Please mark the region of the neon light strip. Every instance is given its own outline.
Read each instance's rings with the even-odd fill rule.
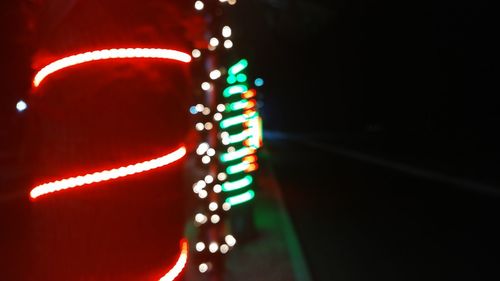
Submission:
[[[224,201],[232,206],[233,206],[244,203],[251,200],[255,197],[255,192],[251,189],[241,194],[235,196],[229,197]]]
[[[175,280],[183,270],[187,262],[188,254],[188,243],[187,239],[183,239],[182,241],[181,239],[181,252],[178,259],[176,263],[164,276],[159,279],[159,281],[171,281]]]
[[[222,184],[222,189],[225,193],[226,192],[237,190],[245,187],[249,185],[253,182],[253,180],[252,176],[248,175],[246,175],[246,176],[238,180],[231,182],[226,182]]]
[[[131,175],[162,167],[172,163],[182,158],[186,154],[186,150],[185,146],[181,146],[180,148],[168,154],[154,159],[130,165],[109,170],[106,170],[85,175],[72,177],[52,182],[42,184],[37,186],[31,190],[30,195],[31,199],[36,199],[36,198],[46,194],[71,188],[114,179]]]
[[[223,92],[223,96],[227,98],[233,95],[238,94],[242,94],[248,91],[248,87],[245,85],[237,84],[239,85],[233,85],[226,88]]]
[[[246,108],[248,104],[248,100],[244,99],[228,104],[226,108],[226,111],[234,111],[244,109]]]
[[[250,132],[247,130],[245,130],[240,133],[234,135],[230,135],[227,137],[223,138],[223,141],[228,142],[226,143],[231,144],[241,142],[248,138],[250,136]]]
[[[106,49],[86,52],[66,57],[53,62],[42,68],[35,76],[33,82],[34,87],[38,87],[45,78],[51,74],[68,67],[88,62],[100,60],[134,58],[153,58],[174,60],[186,63],[191,61],[191,56],[186,53],[174,50],[157,48],[121,48],[117,49]]]
[[[244,147],[240,149],[235,151],[221,154],[220,159],[222,162],[226,162],[242,158],[254,152],[254,149],[252,149],[248,147]]]
[[[247,116],[243,114],[241,115],[240,115],[228,118],[220,121],[220,127],[223,129],[239,124],[245,123],[247,120]]]
[[[231,75],[235,75],[242,71],[243,70],[248,66],[248,62],[246,59],[242,59],[228,69],[228,74]]]
[[[248,167],[249,167],[250,163],[245,161],[234,165],[228,166],[226,169],[226,173],[229,174],[234,174],[245,171]]]

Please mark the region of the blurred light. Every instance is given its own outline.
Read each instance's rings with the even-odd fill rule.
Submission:
[[[192,56],[195,58],[199,58],[201,55],[201,51],[197,49],[193,49],[192,52]]]
[[[217,70],[214,70],[209,73],[209,77],[213,80],[215,80],[221,77],[221,75],[222,75],[220,71],[216,69]]]
[[[33,188],[30,193],[30,197],[33,199],[46,194],[71,188],[114,179],[140,173],[165,166],[174,162],[182,158],[186,154],[186,150],[185,146],[181,146],[180,148],[170,153],[160,157],[150,160],[113,169],[109,170],[105,170],[81,176],[77,176],[42,184]]]
[[[190,113],[193,114],[193,115],[198,113],[197,108],[196,110],[196,106],[191,106],[189,109]]]
[[[221,172],[217,175],[217,179],[220,181],[223,181],[227,179],[227,174],[223,172]]]
[[[222,254],[226,254],[229,250],[229,246],[226,244],[222,244],[220,247],[220,251]]]
[[[253,182],[253,180],[252,176],[248,175],[247,174],[244,178],[231,182],[226,182],[222,184],[222,189],[225,193],[226,192],[237,190],[245,187],[249,185]]]
[[[207,164],[210,163],[211,159],[209,156],[205,155],[206,156],[203,156],[201,160],[203,164]]]
[[[242,99],[235,102],[230,103],[227,107],[228,111],[234,111],[241,110],[246,108],[248,104],[248,100],[244,99]]]
[[[196,1],[194,6],[196,10],[200,11],[201,10],[204,8],[204,3],[201,1]]]
[[[220,113],[215,113],[213,117],[215,121],[220,121],[222,118],[222,114]]]
[[[210,37],[209,44],[214,47],[215,47],[219,45],[219,40],[217,38],[213,37],[211,39]]]
[[[211,157],[215,155],[216,152],[215,149],[211,148],[207,150],[207,155]]]
[[[188,243],[187,239],[183,239],[182,241],[181,239],[181,252],[178,259],[176,263],[159,281],[172,281],[176,279],[183,270],[187,262],[188,254]]]
[[[198,104],[195,106],[197,111],[200,112],[202,112],[204,108],[204,105],[202,104]]]
[[[254,83],[256,87],[260,87],[264,85],[264,80],[261,78],[256,78],[254,82]]]
[[[93,61],[112,59],[139,58],[153,58],[175,60],[181,62],[187,63],[191,61],[191,57],[189,54],[174,50],[154,48],[122,48],[118,49],[110,49],[91,51],[70,56],[54,61],[41,69],[35,76],[33,82],[34,87],[38,87],[43,80],[49,75],[53,73],[71,66]]]
[[[224,26],[222,29],[222,36],[226,38],[230,37],[232,32],[231,28],[228,26]]]
[[[197,124],[196,122],[195,128],[197,131],[201,131],[205,128],[204,127],[203,123],[198,122]]]
[[[195,216],[195,221],[200,224],[203,224],[207,222],[208,220],[208,218],[204,215],[200,213],[197,213]]]
[[[215,214],[211,216],[211,222],[214,224],[218,223],[220,220],[220,216],[216,214]]]
[[[201,263],[198,268],[200,273],[204,273],[208,271],[208,265],[205,263]]]
[[[228,4],[233,5],[235,5],[237,1],[238,0],[227,0]]]
[[[200,190],[198,194],[198,196],[202,199],[206,198],[208,196],[208,192],[207,191],[203,189],[204,190]]]
[[[210,122],[205,123],[205,126],[204,126],[206,130],[211,130],[213,128],[213,124]]]
[[[209,244],[209,250],[212,254],[213,253],[217,252],[218,248],[218,244],[215,242],[213,242]]]
[[[223,96],[227,98],[231,96],[236,94],[240,94],[245,93],[248,89],[247,85],[239,84],[237,85],[233,85],[226,88],[223,92]]]
[[[256,96],[256,91],[253,89],[251,89],[249,90],[244,93],[243,93],[242,97],[246,99],[249,99]]]
[[[195,246],[196,250],[199,252],[203,251],[205,248],[205,244],[202,242],[197,242]]]
[[[222,204],[222,209],[225,211],[229,211],[231,207],[231,205],[229,203],[225,202]]]
[[[227,49],[229,49],[233,47],[233,43],[232,40],[227,39],[227,40],[224,41],[224,47]]]
[[[239,115],[225,119],[221,120],[220,123],[220,127],[223,129],[236,125],[241,124],[247,121],[247,119],[246,115],[242,114],[243,115]]]
[[[233,247],[236,243],[236,239],[233,237],[235,236],[233,236],[229,234],[230,235],[226,235],[225,237],[225,241],[227,244],[228,245],[231,247]]]
[[[196,151],[198,155],[201,155],[205,153],[209,148],[209,144],[205,142],[203,142],[199,144]]]
[[[216,211],[218,208],[218,204],[215,202],[211,202],[208,207],[210,211]]]
[[[225,105],[223,104],[218,104],[217,107],[217,111],[221,112],[225,111]]]
[[[20,112],[21,112],[27,109],[27,103],[22,100],[21,100],[17,102],[16,107],[17,111]]]
[[[210,114],[211,111],[209,107],[206,107],[202,110],[202,114],[206,116],[206,115]]]
[[[254,152],[254,149],[249,148],[247,147],[243,147],[238,150],[226,153],[221,154],[220,156],[220,160],[223,162],[227,162],[242,158]]]
[[[211,86],[209,82],[203,82],[201,85],[202,90],[207,91],[211,88]]]
[[[204,179],[204,181],[208,184],[212,183],[214,180],[213,176],[211,175],[206,175]]]
[[[239,195],[229,197],[224,201],[226,202],[233,206],[244,203],[251,200],[255,197],[255,193],[253,190],[249,190]]]
[[[217,184],[213,186],[213,191],[216,193],[220,193],[222,190],[222,186],[219,184]]]
[[[246,74],[242,73],[240,73],[236,75],[236,79],[238,82],[243,83],[247,81],[247,77]]]
[[[230,75],[235,75],[237,74],[243,70],[248,66],[248,62],[246,59],[242,59],[235,64],[229,68],[228,73]]]
[[[250,164],[247,162],[243,162],[233,165],[227,167],[226,170],[227,174],[231,174],[230,175],[242,172],[246,170],[249,166]]]
[[[229,84],[233,84],[236,83],[236,76],[234,75],[230,75],[226,78],[226,82]]]

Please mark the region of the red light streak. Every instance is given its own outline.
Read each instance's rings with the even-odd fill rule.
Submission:
[[[182,158],[186,154],[186,150],[185,146],[182,146],[172,152],[157,158],[150,160],[116,168],[109,170],[105,170],[79,176],[76,176],[60,180],[46,183],[39,185],[33,188],[30,193],[30,197],[34,199],[47,194],[63,190],[99,182],[106,181],[139,173],[162,167],[172,163]]]
[[[251,89],[242,94],[242,96],[243,98],[248,99],[256,96],[256,91],[253,89]]]
[[[181,252],[178,259],[176,263],[159,281],[171,281],[176,279],[183,270],[187,262],[188,254],[188,243],[187,239],[182,239],[181,242]]]
[[[137,58],[151,58],[175,60],[181,62],[187,63],[191,61],[191,56],[186,53],[174,50],[157,48],[121,48],[117,49],[108,49],[91,51],[70,56],[57,60],[43,67],[34,77],[33,82],[34,87],[38,87],[43,80],[48,76],[58,71],[66,68],[72,66],[88,62],[101,60],[114,59]]]

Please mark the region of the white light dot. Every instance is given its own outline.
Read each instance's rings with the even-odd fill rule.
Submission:
[[[222,118],[222,114],[218,112],[216,113],[215,113],[213,118],[214,118],[215,121],[220,121]]]
[[[230,27],[228,26],[224,26],[222,30],[222,34],[224,38],[225,36],[225,38],[230,37],[232,32]]]
[[[21,100],[17,102],[16,107],[17,111],[20,112],[21,112],[27,109],[27,103],[22,100]]]
[[[220,184],[217,184],[213,186],[213,191],[216,193],[220,193],[222,190],[222,188]]]
[[[201,199],[203,199],[207,197],[208,196],[208,192],[207,191],[203,189],[204,190],[200,190],[198,194]]]
[[[227,148],[227,152],[230,153],[231,153],[236,151],[235,147],[231,146]]]
[[[200,224],[203,224],[207,222],[208,218],[204,215],[200,213],[197,213],[195,216],[195,221]]]
[[[199,122],[197,124],[196,122],[195,129],[198,131],[202,131],[204,128],[204,124]]]
[[[227,244],[231,247],[233,247],[236,243],[236,238],[235,240],[234,236],[230,235],[226,235],[225,240]]]
[[[220,133],[221,138],[224,138],[222,139],[227,138],[229,137],[229,133],[225,131]]]
[[[204,82],[201,84],[201,88],[205,91],[208,91],[211,87],[210,83],[208,82]]]
[[[216,69],[217,70],[214,70],[209,73],[209,77],[213,80],[215,80],[221,77],[221,75],[222,75],[220,71]]]
[[[217,179],[220,181],[223,181],[227,179],[227,174],[223,172],[222,172],[217,175]]]
[[[211,122],[207,122],[206,124],[205,122],[204,128],[207,130],[211,130],[213,128],[213,124]]]
[[[206,175],[204,179],[204,183],[205,182],[208,184],[212,183],[214,180],[213,176],[209,175]]]
[[[206,155],[202,157],[202,162],[203,164],[207,164],[210,163],[211,159],[209,156]]]
[[[215,149],[211,148],[207,150],[207,155],[211,157],[215,155],[216,152]]]
[[[217,107],[217,111],[221,112],[225,111],[225,107],[226,108],[224,104],[218,104]]]
[[[231,207],[231,205],[229,203],[225,202],[224,204],[223,202],[222,209],[225,211],[229,211]]]
[[[200,273],[204,273],[208,271],[208,265],[205,263],[201,263],[198,268]]]
[[[213,37],[209,40],[209,43],[210,45],[215,47],[219,45],[219,40],[217,38]]]
[[[196,1],[194,6],[196,10],[200,11],[201,10],[204,8],[204,3],[201,1]]]
[[[204,108],[204,105],[202,104],[197,104],[195,107],[197,112],[202,112]]]
[[[215,224],[219,222],[220,220],[220,216],[216,214],[215,214],[211,216],[211,219],[210,219],[213,224]]]
[[[227,49],[229,49],[233,47],[233,42],[230,40],[228,39],[224,41],[224,47]]]
[[[206,116],[207,115],[209,115],[211,111],[209,107],[206,107],[202,110],[202,114]]]
[[[210,211],[216,211],[218,207],[218,204],[215,202],[211,202],[208,207]]]
[[[226,254],[229,250],[229,246],[225,244],[222,244],[220,247],[220,251],[222,254]]]
[[[216,47],[209,44],[208,46],[208,50],[210,51],[214,51],[216,48]]]
[[[196,246],[196,250],[199,252],[203,251],[205,248],[205,244],[202,242],[197,242],[195,248]]]
[[[213,253],[217,252],[218,248],[218,244],[215,242],[211,242],[213,243],[210,243],[209,247],[209,251],[212,253]]]
[[[192,56],[195,58],[199,58],[201,55],[201,51],[197,49],[193,49],[192,52]]]
[[[228,4],[232,5],[236,4],[237,0],[227,0]]]

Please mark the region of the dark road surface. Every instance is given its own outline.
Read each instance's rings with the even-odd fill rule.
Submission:
[[[320,281],[369,280],[500,280],[498,261],[500,257],[500,229],[497,224],[500,211],[500,197],[460,189],[454,186],[417,178],[406,174],[364,163],[288,140],[277,140],[268,140],[267,144],[271,154],[271,161],[283,190],[287,207],[295,226],[314,280]]]

